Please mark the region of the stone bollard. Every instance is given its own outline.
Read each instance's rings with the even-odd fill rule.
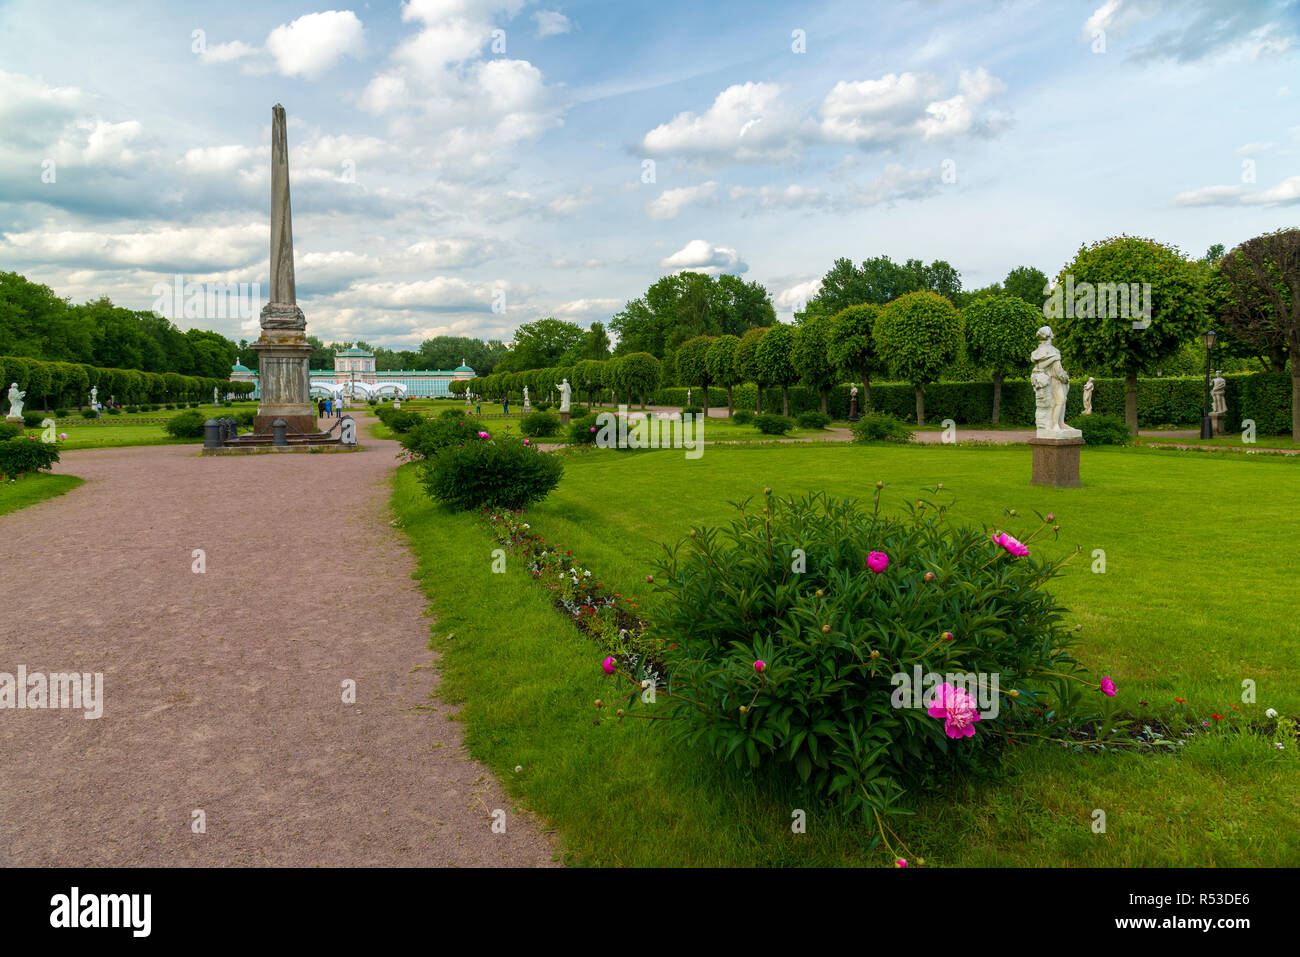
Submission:
[[[272,446],[287,446],[286,432],[287,424],[282,418],[277,418],[272,424],[273,435]]]
[[[223,444],[222,430],[220,424],[214,419],[209,418],[205,423],[204,449],[211,449],[221,448]]]

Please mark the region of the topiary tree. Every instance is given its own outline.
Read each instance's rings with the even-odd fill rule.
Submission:
[[[574,367],[575,380],[572,384],[586,393],[589,411],[593,404],[595,394],[599,392],[603,385],[605,363],[599,360],[586,359],[578,362]]]
[[[619,401],[618,397],[621,392],[621,376],[620,367],[622,361],[621,357],[613,357],[604,363],[602,374],[602,386],[610,390],[613,404],[618,407]]]
[[[1280,368],[1282,357],[1289,356],[1292,388],[1292,438],[1300,437],[1300,229],[1290,228],[1258,236],[1240,245],[1218,260],[1216,274],[1211,284],[1219,319],[1237,341],[1261,354],[1272,357],[1274,366]]]
[[[726,388],[728,396],[728,416],[734,415],[732,393],[733,387],[743,381],[737,363],[737,354],[741,339],[733,335],[723,335],[713,340],[706,354],[705,360],[708,367],[711,380]]]
[[[994,385],[992,413],[992,424],[999,424],[1003,380],[1006,375],[1029,370],[1031,354],[1037,346],[1036,331],[1042,324],[1042,312],[1018,296],[1000,295],[974,299],[962,311],[967,352],[975,364],[991,368]]]
[[[698,336],[687,340],[676,350],[675,359],[676,371],[682,385],[700,387],[703,394],[701,405],[706,418],[709,410],[708,388],[713,379],[707,360],[708,351],[714,341],[714,337]]]
[[[794,362],[794,353],[797,342],[797,334],[794,327],[777,322],[768,329],[759,342],[755,358],[760,368],[763,380],[781,387],[782,394],[783,416],[789,415],[788,387],[799,380],[799,373]]]
[[[662,375],[662,366],[659,360],[648,352],[637,352],[623,356],[618,366],[619,372],[618,376],[623,389],[631,396],[638,395],[642,409],[646,408],[646,395],[658,388]]]
[[[1137,433],[1137,377],[1178,352],[1182,344],[1201,332],[1206,324],[1204,283],[1198,267],[1175,248],[1149,239],[1120,235],[1080,249],[1074,260],[1063,267],[1043,311],[1062,351],[1076,363],[1120,372],[1126,379],[1126,420],[1131,432]]]
[[[827,391],[835,382],[837,370],[836,365],[829,356],[829,347],[833,324],[828,316],[805,316],[799,327],[793,351],[793,362],[802,384],[820,391],[821,412],[824,416],[828,411]]]
[[[839,369],[863,381],[863,410],[869,410],[871,406],[870,380],[873,374],[885,372],[884,365],[877,353],[873,335],[873,328],[881,306],[868,303],[847,307],[832,315],[828,346],[828,357]]]
[[[738,373],[743,381],[753,381],[757,387],[756,414],[762,414],[762,390],[767,381],[764,377],[764,370],[757,357],[758,347],[770,327],[761,327],[748,330],[740,338],[735,359]]]
[[[916,402],[916,420],[918,427],[924,425],[924,385],[937,380],[940,374],[960,354],[962,343],[961,316],[951,302],[943,296],[929,292],[913,292],[900,297],[882,307],[873,330],[874,342],[879,353],[897,375],[914,386]]]

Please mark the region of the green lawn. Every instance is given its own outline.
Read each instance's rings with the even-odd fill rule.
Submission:
[[[0,481],[0,515],[64,494],[82,484],[84,480],[75,476],[59,474],[34,473],[13,481],[6,480]]]
[[[1230,726],[1270,708],[1300,714],[1294,570],[1300,563],[1293,508],[1300,492],[1300,463],[1281,458],[1207,456],[1133,449],[1084,449],[1082,489],[1058,490],[1029,486],[1030,452],[1024,448],[815,445],[715,446],[693,462],[678,451],[630,453],[599,450],[569,457],[561,486],[528,516],[534,531],[570,550],[603,581],[648,608],[656,596],[644,579],[663,541],[676,541],[693,523],[725,523],[731,499],[825,488],[830,494],[868,497],[877,478],[887,482],[886,505],[898,507],[938,480],[957,495],[956,520],[1019,527],[1002,509],[1053,511],[1062,527],[1061,541],[1037,545],[1045,555],[1085,546],[1054,587],[1082,629],[1076,654],[1094,673],[1114,676],[1124,707],[1170,717],[1184,707],[1196,722],[1218,711]],[[464,703],[468,744],[524,803],[555,825],[573,858],[584,863],[727,865],[888,863],[886,851],[863,852],[871,831],[804,800],[789,786],[725,771],[670,739],[659,721],[593,725],[595,697],[613,697],[593,646],[568,624],[522,567],[491,574],[492,539],[467,516],[450,514],[424,500],[410,466],[396,477],[394,503],[416,546],[446,675],[444,694]],[[939,865],[1294,865],[1300,862],[1300,766],[1295,749],[1216,726],[1175,755],[1077,754],[1046,742],[1020,746],[1007,755],[1001,779],[959,779],[943,794],[916,799],[916,815],[892,823],[917,856]],[[790,834],[791,809],[809,810],[808,834]],[[1106,834],[1091,831],[1093,809],[1107,811]],[[1241,703],[1243,680],[1256,683],[1258,703]],[[1092,572],[1094,549],[1105,550],[1105,573]]]

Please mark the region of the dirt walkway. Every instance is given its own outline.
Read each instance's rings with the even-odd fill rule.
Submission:
[[[350,454],[283,454],[202,458],[191,445],[68,452],[59,470],[86,478],[86,485],[61,497],[0,517],[0,672],[103,672],[103,717],[87,721],[80,710],[0,710],[0,865],[339,865],[550,865],[553,851],[536,823],[517,815],[486,768],[464,755],[461,728],[431,691],[437,684],[422,597],[410,575],[415,563],[401,533],[390,528],[386,506],[396,443],[368,440],[366,451]],[[505,809],[505,833],[492,832],[494,809]],[[356,681],[355,704],[343,703],[343,682]],[[206,571],[193,572],[195,548],[205,551]],[[195,811],[204,812],[207,833],[194,833]]]

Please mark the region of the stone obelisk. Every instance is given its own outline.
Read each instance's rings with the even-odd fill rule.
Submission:
[[[291,431],[310,434],[318,433],[317,418],[311,405],[309,360],[313,349],[305,337],[306,320],[296,303],[285,110],[277,103],[272,110],[270,271],[270,297],[260,314],[261,336],[252,346],[259,353],[259,384],[261,399],[253,427],[256,434],[270,433],[275,419],[284,419]]]

